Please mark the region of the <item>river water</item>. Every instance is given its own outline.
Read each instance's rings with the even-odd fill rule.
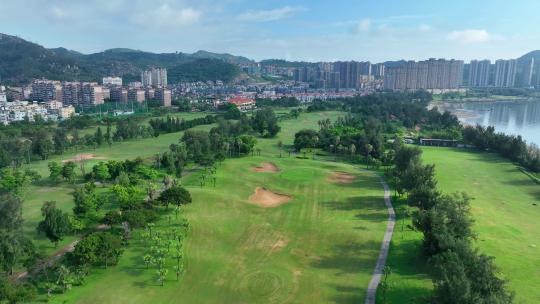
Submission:
[[[540,146],[540,99],[536,100],[509,101],[478,102],[466,102],[462,103],[456,102],[450,102],[446,103],[442,106],[437,106],[442,110],[448,110],[455,114],[463,124],[489,126],[494,126],[497,132],[502,132],[508,134],[520,135],[529,143],[533,143]]]

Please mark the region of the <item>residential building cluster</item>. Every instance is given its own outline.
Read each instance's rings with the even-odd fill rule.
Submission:
[[[104,100],[104,96],[103,87],[95,82],[64,82],[48,80],[35,80],[30,87],[30,94],[23,96],[33,101],[45,102],[53,100],[61,102],[65,105],[82,106],[103,104]]]
[[[306,66],[293,69],[293,81],[309,83],[315,88],[342,89],[362,89],[367,87],[384,76],[384,65],[380,64],[372,64],[369,62],[342,61],[331,63],[324,62],[311,66]]]
[[[146,70],[141,73],[141,82],[143,86],[157,86],[161,87],[163,86],[167,86],[167,70],[163,68],[153,68],[150,70]]]
[[[24,101],[0,102],[0,123],[7,125],[12,122],[27,120],[30,121],[34,121],[38,116],[42,119],[56,121],[66,119],[75,114],[75,108],[72,106],[65,106],[60,102],[53,100],[43,103]]]
[[[469,75],[468,86],[471,87],[528,87],[540,85],[540,73],[537,74],[537,79],[533,79],[534,70],[536,66],[533,58],[520,61],[515,59],[505,60],[498,60],[492,65],[490,60],[472,60],[469,67]]]
[[[414,61],[408,61],[402,64],[392,67],[386,68],[384,79],[384,88],[391,90],[417,90],[421,89],[435,91],[453,90],[457,89],[462,85],[463,77],[464,62],[460,60],[454,60],[436,59],[432,58],[428,60],[416,62]]]

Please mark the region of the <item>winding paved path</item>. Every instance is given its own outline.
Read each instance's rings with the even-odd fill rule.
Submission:
[[[376,296],[377,288],[381,280],[383,271],[386,261],[395,224],[395,213],[391,201],[390,197],[391,195],[390,190],[386,182],[381,178],[380,179],[382,184],[384,188],[384,198],[386,206],[387,207],[389,216],[386,230],[381,247],[381,251],[377,260],[376,266],[368,287],[366,295],[365,304],[375,304],[376,300]]]

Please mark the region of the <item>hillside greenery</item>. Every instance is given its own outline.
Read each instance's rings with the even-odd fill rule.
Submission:
[[[122,76],[125,82],[139,80],[141,70],[153,67],[162,67],[174,70],[181,70],[175,72],[168,82],[172,83],[180,79],[212,80],[221,79],[220,74],[225,72],[226,81],[232,80],[238,72],[235,65],[250,62],[247,58],[224,54],[218,54],[202,51],[190,54],[180,52],[159,54],[123,48],[111,49],[101,52],[87,55],[62,48],[47,49],[42,46],[14,36],[0,34],[0,81],[9,84],[25,84],[36,78],[45,78],[55,80],[101,81],[101,77],[109,75]],[[183,66],[191,62],[198,62],[191,65]],[[203,61],[210,58],[213,60]],[[200,71],[195,72],[198,67]]]

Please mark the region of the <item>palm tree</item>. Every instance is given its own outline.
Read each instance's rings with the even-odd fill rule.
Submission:
[[[281,140],[279,141],[278,141],[277,145],[280,152],[280,159],[282,156],[282,152],[283,144]]]
[[[354,155],[356,151],[356,146],[353,144],[352,143],[349,147],[349,151],[351,156],[351,160]]]
[[[373,146],[371,144],[367,144],[365,145],[366,157],[366,168],[369,169],[369,156],[370,154],[373,150]]]
[[[338,146],[340,143],[340,136],[336,136],[336,138],[334,140],[334,148],[335,160],[337,160],[337,150]]]

